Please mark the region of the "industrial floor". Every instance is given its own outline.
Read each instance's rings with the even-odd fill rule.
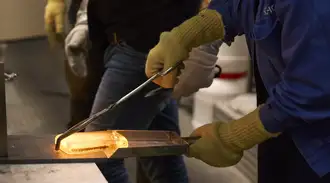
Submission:
[[[69,118],[69,96],[64,77],[64,69],[63,62],[64,58],[62,50],[50,51],[46,39],[36,39],[17,42],[9,43],[6,54],[5,67],[9,70],[15,72],[18,76],[12,81],[6,82],[6,93],[8,124],[8,134],[26,134],[59,133],[64,131]],[[234,170],[228,169],[220,169],[212,168],[194,159],[186,159],[190,179],[192,183],[199,183],[203,182],[212,183],[248,183],[244,178],[237,174]],[[191,118],[190,113],[183,109],[180,109],[180,123],[183,135],[188,135],[192,131],[192,127],[190,123]],[[127,160],[127,166],[133,181],[135,176],[135,165],[133,160]]]

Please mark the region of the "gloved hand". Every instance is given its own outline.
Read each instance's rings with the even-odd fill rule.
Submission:
[[[189,58],[183,62],[185,68],[180,71],[180,75],[178,77],[178,82],[175,86],[173,92],[173,98],[177,99],[183,96],[185,97],[190,95],[198,91],[199,89],[209,87],[212,83],[215,75],[218,70],[214,68],[218,59],[217,54],[222,43],[220,39],[209,44],[203,45],[197,48],[193,48],[189,55]],[[199,77],[193,77],[197,75]]]
[[[206,10],[201,11],[198,15],[193,17],[174,29],[170,32],[164,32],[161,34],[159,43],[150,51],[147,60],[145,70],[147,76],[150,77],[160,71],[163,71],[174,65],[176,62],[187,59],[192,48],[200,45],[205,44],[224,37],[224,27],[221,15],[214,10],[210,10],[206,9]],[[178,71],[174,70],[173,72],[163,77],[159,78],[153,81],[164,88],[173,88],[175,84]]]
[[[280,134],[277,133],[275,134],[267,132],[264,127],[259,118],[259,107],[257,109],[244,117],[240,119],[227,123],[220,122],[212,123],[203,126],[195,130],[192,134],[192,136],[201,136],[201,138],[191,145],[189,151],[188,156],[196,158],[201,160],[209,165],[216,167],[226,167],[234,165],[238,163],[241,159],[243,155],[243,151],[249,149],[258,144],[270,138],[275,137]]]
[[[53,46],[57,43],[63,44],[64,40],[64,29],[65,9],[66,9],[65,0],[48,0],[45,9],[44,19],[45,21],[45,29],[48,35],[48,39],[51,45],[52,46]]]
[[[86,62],[88,49],[87,45],[88,39],[88,26],[84,24],[80,25],[76,25],[70,32],[66,38],[65,43],[65,51],[69,66],[75,75],[81,77],[86,77],[87,73],[87,69]]]

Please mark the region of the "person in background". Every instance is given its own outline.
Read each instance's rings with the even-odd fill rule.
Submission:
[[[70,93],[70,121],[67,125],[68,128],[89,117],[96,93],[104,70],[102,62],[93,62],[88,56],[88,32],[87,9],[88,0],[73,0],[70,5],[69,18],[72,28],[66,37],[64,43],[65,52],[67,60],[65,63],[65,69],[66,79]],[[63,18],[66,17],[65,4],[65,0],[48,0],[45,10],[45,23],[51,45],[54,45],[61,40],[53,39],[58,34],[64,34]],[[51,27],[58,27],[55,29],[51,29]]]
[[[71,116],[70,121],[67,126],[69,128],[81,121],[89,117],[96,93],[103,73],[103,63],[100,63],[98,66],[91,62],[91,59],[88,59],[88,25],[87,8],[88,0],[72,0],[69,9],[68,14],[69,24],[73,27],[65,39],[65,52],[66,56],[65,69],[66,77],[71,96],[70,99],[70,112]],[[137,177],[136,183],[148,183],[150,182],[143,171],[139,163],[137,163],[136,175]],[[92,68],[96,69],[96,73],[93,69]],[[64,12],[63,10],[58,12]],[[90,65],[94,64],[94,67]]]
[[[201,4],[201,0],[161,1],[157,2],[151,1],[130,2],[116,1],[95,0],[88,3],[88,26],[90,43],[88,57],[95,63],[103,63],[106,70],[104,74],[97,93],[92,111],[92,114],[106,107],[120,98],[139,85],[147,79],[144,73],[144,69],[146,54],[155,44],[158,40],[158,36],[162,31],[169,30],[193,15],[197,14]],[[108,113],[87,127],[87,131],[112,129],[157,130],[167,130],[179,133],[177,104],[174,99],[170,99],[170,92],[163,92],[156,96],[145,98],[144,95],[146,92],[156,88],[156,85],[151,85],[142,93],[138,94],[124,104],[116,110]],[[188,181],[185,165],[181,156],[168,156],[166,157],[140,158],[138,162],[151,182],[164,182],[184,183]],[[105,163],[99,163],[97,164],[107,180],[114,183],[118,182],[123,183],[130,182],[122,160],[111,160]],[[72,71],[77,75],[84,76],[90,73],[83,68],[85,63],[77,58],[85,57],[75,49],[66,48],[68,54],[69,64]],[[45,9],[53,9],[50,7],[58,7],[63,8],[57,3],[63,3],[63,1],[47,1],[54,4]],[[70,62],[70,55],[75,55]],[[69,35],[67,39],[67,43],[71,40]],[[55,34],[59,34],[58,27],[56,30]],[[142,7],[137,9],[136,6]],[[53,21],[45,21],[50,23]]]
[[[230,45],[238,35],[245,35],[250,53],[253,61],[257,90],[258,107],[252,112],[241,118],[228,123],[218,122],[211,123],[201,127],[193,132],[191,136],[202,136],[190,148],[188,156],[199,159],[212,166],[219,167],[226,167],[234,165],[240,161],[245,150],[249,149],[258,144],[258,183],[325,183],[330,182],[330,122],[330,85],[328,81],[330,74],[327,70],[330,66],[330,8],[330,0],[253,0],[212,0],[208,8],[170,31],[161,34],[159,43],[149,52],[146,65],[146,73],[149,77],[160,70],[167,69],[178,61],[186,59],[192,48],[219,39]],[[154,82],[165,88],[173,88],[177,82],[177,71]],[[194,82],[198,74],[193,74],[187,82]],[[187,71],[183,70],[182,75]]]
[[[65,35],[64,29],[66,12],[66,7],[65,0],[47,0],[47,3],[45,7],[44,19],[45,23],[45,28],[49,42],[51,47],[55,47],[58,44],[62,46],[63,48]]]
[[[81,7],[81,4],[83,0],[71,0],[70,7],[69,5],[68,12],[68,16],[69,24],[74,26],[77,21],[77,13]]]
[[[103,62],[96,62],[88,56],[89,42],[88,34],[89,34],[88,28],[88,24],[87,9],[88,0],[82,0],[80,7],[77,13],[76,19],[76,23],[72,30],[70,31],[65,40],[65,51],[67,60],[66,65],[66,76],[67,80],[71,93],[71,120],[67,127],[72,126],[88,117],[91,111],[97,90],[104,71]],[[76,7],[78,2],[73,2]],[[70,18],[74,20],[73,16]]]

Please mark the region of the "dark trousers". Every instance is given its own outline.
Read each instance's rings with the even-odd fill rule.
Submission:
[[[72,127],[72,126],[81,121],[89,117],[93,104],[96,93],[104,71],[103,63],[97,63],[87,60],[86,62],[88,74],[85,78],[77,77],[71,70],[69,65],[67,61],[65,61],[65,68],[66,80],[70,93],[70,121],[68,124],[68,128]],[[69,4],[69,9],[68,14],[69,24],[74,27],[76,20],[76,16],[80,6],[82,0],[72,0],[70,6]]]
[[[85,118],[89,117],[94,100],[103,72],[103,64],[96,65],[90,62],[87,62],[88,68],[88,73],[91,73],[85,78],[80,78],[75,76],[71,71],[66,60],[65,66],[67,83],[71,94],[70,104],[70,108],[71,118],[68,124],[68,129],[74,125]],[[74,24],[75,26],[77,12],[80,6],[82,0],[72,0],[69,8],[68,15],[69,22],[73,28]],[[137,177],[136,183],[149,183],[149,180],[143,171],[139,161],[137,161],[137,168],[136,173]]]
[[[70,93],[70,120],[68,124],[68,128],[83,120],[89,117],[94,100],[104,69],[102,64],[96,65],[96,63],[92,63],[88,61],[87,62],[88,73],[87,77],[83,78],[78,77],[74,75],[69,66],[67,61],[65,61],[65,68],[66,80]]]
[[[323,177],[319,177],[310,167],[307,163],[304,158],[296,147],[290,135],[284,133],[277,138],[271,139],[263,143],[258,146],[258,183],[330,183],[330,174],[328,174]],[[268,97],[268,94],[262,81],[260,76],[256,62],[254,62],[254,74],[255,78],[257,95],[257,99],[258,105],[265,103]]]
[[[69,8],[68,13],[68,17],[69,23],[73,26],[74,26],[76,22],[76,18],[77,18],[76,16],[81,4],[82,0],[72,0],[70,5]]]
[[[321,178],[312,170],[296,147],[290,136],[286,134],[282,134],[277,138],[269,140],[259,145],[258,150],[258,183],[330,183],[330,173]]]

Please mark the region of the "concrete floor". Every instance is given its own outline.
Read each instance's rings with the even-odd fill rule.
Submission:
[[[6,68],[18,74],[18,76],[14,81],[6,83],[8,124],[10,134],[16,134],[31,133],[35,134],[48,133],[58,133],[65,130],[65,126],[69,119],[69,97],[64,78],[63,54],[61,50],[50,51],[46,39],[39,39],[13,43],[10,43],[7,51],[6,62]],[[239,174],[235,168],[220,169],[212,168],[197,160],[187,158],[186,161],[190,177],[191,183],[199,183],[203,182],[214,183],[249,183]],[[180,123],[183,137],[189,135],[192,130],[190,113],[183,109],[180,109]],[[135,176],[135,165],[133,159],[127,161],[127,167],[133,180]]]

